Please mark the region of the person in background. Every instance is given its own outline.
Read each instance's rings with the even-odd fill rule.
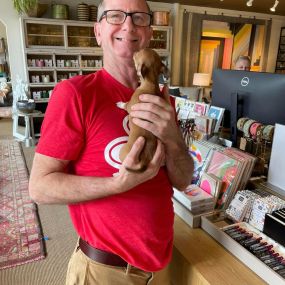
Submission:
[[[170,283],[163,273],[172,256],[174,215],[172,202],[173,186],[182,191],[192,182],[193,162],[176,121],[174,109],[160,97],[150,94],[140,95],[141,102],[133,106],[131,115],[135,124],[152,132],[158,139],[157,149],[147,169],[140,173],[128,172],[126,168],[137,169],[139,165],[139,156],[145,142],[143,137],[138,138],[123,163],[118,160],[118,154],[122,144],[127,142],[128,126],[127,120],[128,114],[116,106],[116,102],[127,102],[138,85],[138,81],[133,59],[134,52],[148,46],[152,35],[152,15],[146,0],[104,0],[98,7],[98,20],[94,26],[97,43],[102,47],[104,67],[93,74],[78,76],[61,82],[55,87],[47,109],[41,131],[41,137],[37,146],[30,178],[29,191],[33,200],[40,204],[68,204],[71,218],[79,237],[79,241],[68,265],[66,284],[135,285],[148,284],[165,285]]]
[[[238,70],[243,70],[250,71],[251,65],[251,61],[249,57],[247,56],[239,56],[237,60],[236,59],[235,68],[233,69]]]

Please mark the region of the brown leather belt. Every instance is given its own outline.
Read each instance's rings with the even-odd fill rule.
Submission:
[[[91,259],[97,262],[108,265],[115,266],[126,267],[128,263],[119,256],[115,254],[98,249],[95,248],[90,245],[85,241],[80,238],[79,241],[79,246],[83,253]]]

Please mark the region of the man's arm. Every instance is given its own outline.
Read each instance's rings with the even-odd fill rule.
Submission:
[[[180,190],[184,190],[191,182],[194,166],[192,157],[189,154],[180,130],[176,122],[174,109],[167,101],[158,96],[144,94],[140,96],[141,103],[133,105],[131,115],[133,118],[133,122],[139,126],[148,130],[160,139],[164,145],[166,154],[166,158],[165,162],[170,180],[173,186]]]
[[[131,173],[126,170],[124,166],[131,167],[136,167],[139,162],[139,155],[144,145],[144,140],[141,136],[133,146],[130,152],[124,161],[123,166],[115,177],[93,177],[79,176],[66,173],[66,169],[69,161],[60,160],[36,153],[34,158],[29,185],[29,190],[31,198],[36,202],[40,204],[66,204],[87,201],[121,193],[127,191],[140,184],[154,177],[158,172],[165,158],[165,151],[163,145],[159,143],[153,159],[150,164],[149,168],[144,173]]]

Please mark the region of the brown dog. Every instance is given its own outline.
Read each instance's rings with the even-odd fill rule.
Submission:
[[[159,75],[163,73],[167,77],[169,76],[167,67],[162,63],[160,58],[158,54],[153,50],[149,48],[145,48],[134,54],[134,59],[135,65],[140,81],[140,85],[135,91],[132,96],[130,101],[126,103],[120,102],[117,103],[117,106],[124,109],[129,113],[131,112],[131,106],[139,102],[139,95],[144,94],[154,94],[158,96],[164,97],[159,88]],[[129,122],[130,132],[128,142],[121,148],[119,156],[122,162],[123,161],[133,145],[137,138],[141,136],[145,138],[145,144],[143,149],[140,154],[139,161],[140,161],[140,165],[138,169],[126,169],[133,172],[142,172],[146,169],[154,154],[157,146],[157,138],[150,132],[136,125],[132,122],[132,118],[133,117],[129,116]],[[164,98],[165,99],[169,104],[169,98]]]

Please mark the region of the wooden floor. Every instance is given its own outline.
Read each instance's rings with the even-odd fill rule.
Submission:
[[[60,205],[42,205],[38,207],[40,220],[42,225],[44,236],[48,238],[46,245],[47,256],[44,260],[31,263],[4,270],[0,270],[0,285],[64,285],[65,281],[65,277],[68,261],[76,245],[77,237],[72,226],[68,213],[67,207]],[[0,138],[13,138],[12,133],[12,120],[0,118]],[[31,167],[34,154],[34,147],[29,148],[23,147],[24,153],[27,163],[29,170]]]

